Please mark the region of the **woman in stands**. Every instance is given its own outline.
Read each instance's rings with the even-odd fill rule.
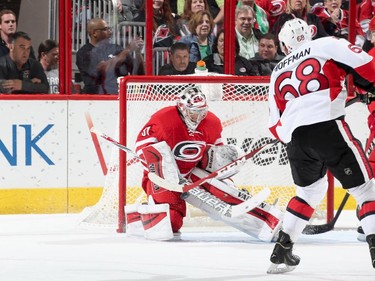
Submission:
[[[181,16],[178,20],[177,23],[179,27],[181,36],[185,36],[190,34],[191,33],[189,29],[189,23],[192,17],[192,15],[200,11],[208,9],[208,5],[207,0],[186,0],[184,6],[183,12]]]
[[[181,37],[180,41],[188,45],[190,49],[190,62],[196,62],[203,59],[212,53],[212,48],[215,37],[213,33],[212,33],[214,25],[213,19],[209,11],[203,10],[198,12],[193,15],[189,24],[189,30],[191,34]]]

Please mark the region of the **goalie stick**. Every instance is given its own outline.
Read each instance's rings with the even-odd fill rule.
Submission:
[[[236,166],[240,166],[249,159],[256,155],[270,144],[275,144],[279,142],[278,140],[269,140],[269,141],[254,149],[242,157],[215,171],[202,178],[199,180],[192,183],[172,183],[160,177],[154,173],[149,173],[148,176],[151,181],[155,184],[159,186],[172,191],[181,192],[186,192],[206,182],[210,179],[214,178],[223,174],[229,170]]]
[[[269,188],[265,188],[260,192],[241,203],[236,205],[232,205],[225,202],[219,199],[211,193],[209,197],[206,193],[202,202],[208,205],[214,209],[218,213],[227,217],[232,218],[240,216],[248,212],[256,207],[266,200],[269,196],[271,192]],[[192,195],[187,192],[181,193],[181,198]],[[197,191],[197,193],[202,192],[202,191]],[[207,193],[209,192],[204,192]]]
[[[141,161],[143,161],[137,154],[127,147],[121,144],[117,141],[111,137],[103,133],[96,129],[97,128],[92,127],[89,131],[101,137],[119,148],[124,151],[131,155],[135,158]]]

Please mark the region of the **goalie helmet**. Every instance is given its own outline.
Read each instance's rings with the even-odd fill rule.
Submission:
[[[311,41],[312,39],[311,29],[306,22],[300,19],[296,18],[285,22],[279,33],[278,38],[280,42],[283,51],[286,55],[299,47],[305,43]],[[284,47],[287,49],[288,53],[285,53]]]
[[[189,130],[195,131],[201,121],[207,116],[208,108],[205,95],[201,92],[199,88],[195,87],[189,87],[185,89],[178,96],[177,106],[181,114],[186,125]]]

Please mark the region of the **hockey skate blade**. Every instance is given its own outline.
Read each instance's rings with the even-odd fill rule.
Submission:
[[[296,267],[297,266],[291,266],[284,264],[277,264],[271,263],[271,264],[267,271],[267,274],[281,274],[293,271]]]
[[[247,200],[237,205],[232,206],[232,210],[231,217],[237,217],[246,213],[253,209],[259,205],[268,198],[271,192],[269,188],[266,188],[261,191]]]

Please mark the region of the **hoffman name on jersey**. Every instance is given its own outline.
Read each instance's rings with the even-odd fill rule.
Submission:
[[[279,70],[283,68],[287,65],[305,56],[310,54],[311,49],[309,48],[307,49],[305,49],[293,55],[287,57],[281,61],[276,65],[274,70],[278,71]]]

